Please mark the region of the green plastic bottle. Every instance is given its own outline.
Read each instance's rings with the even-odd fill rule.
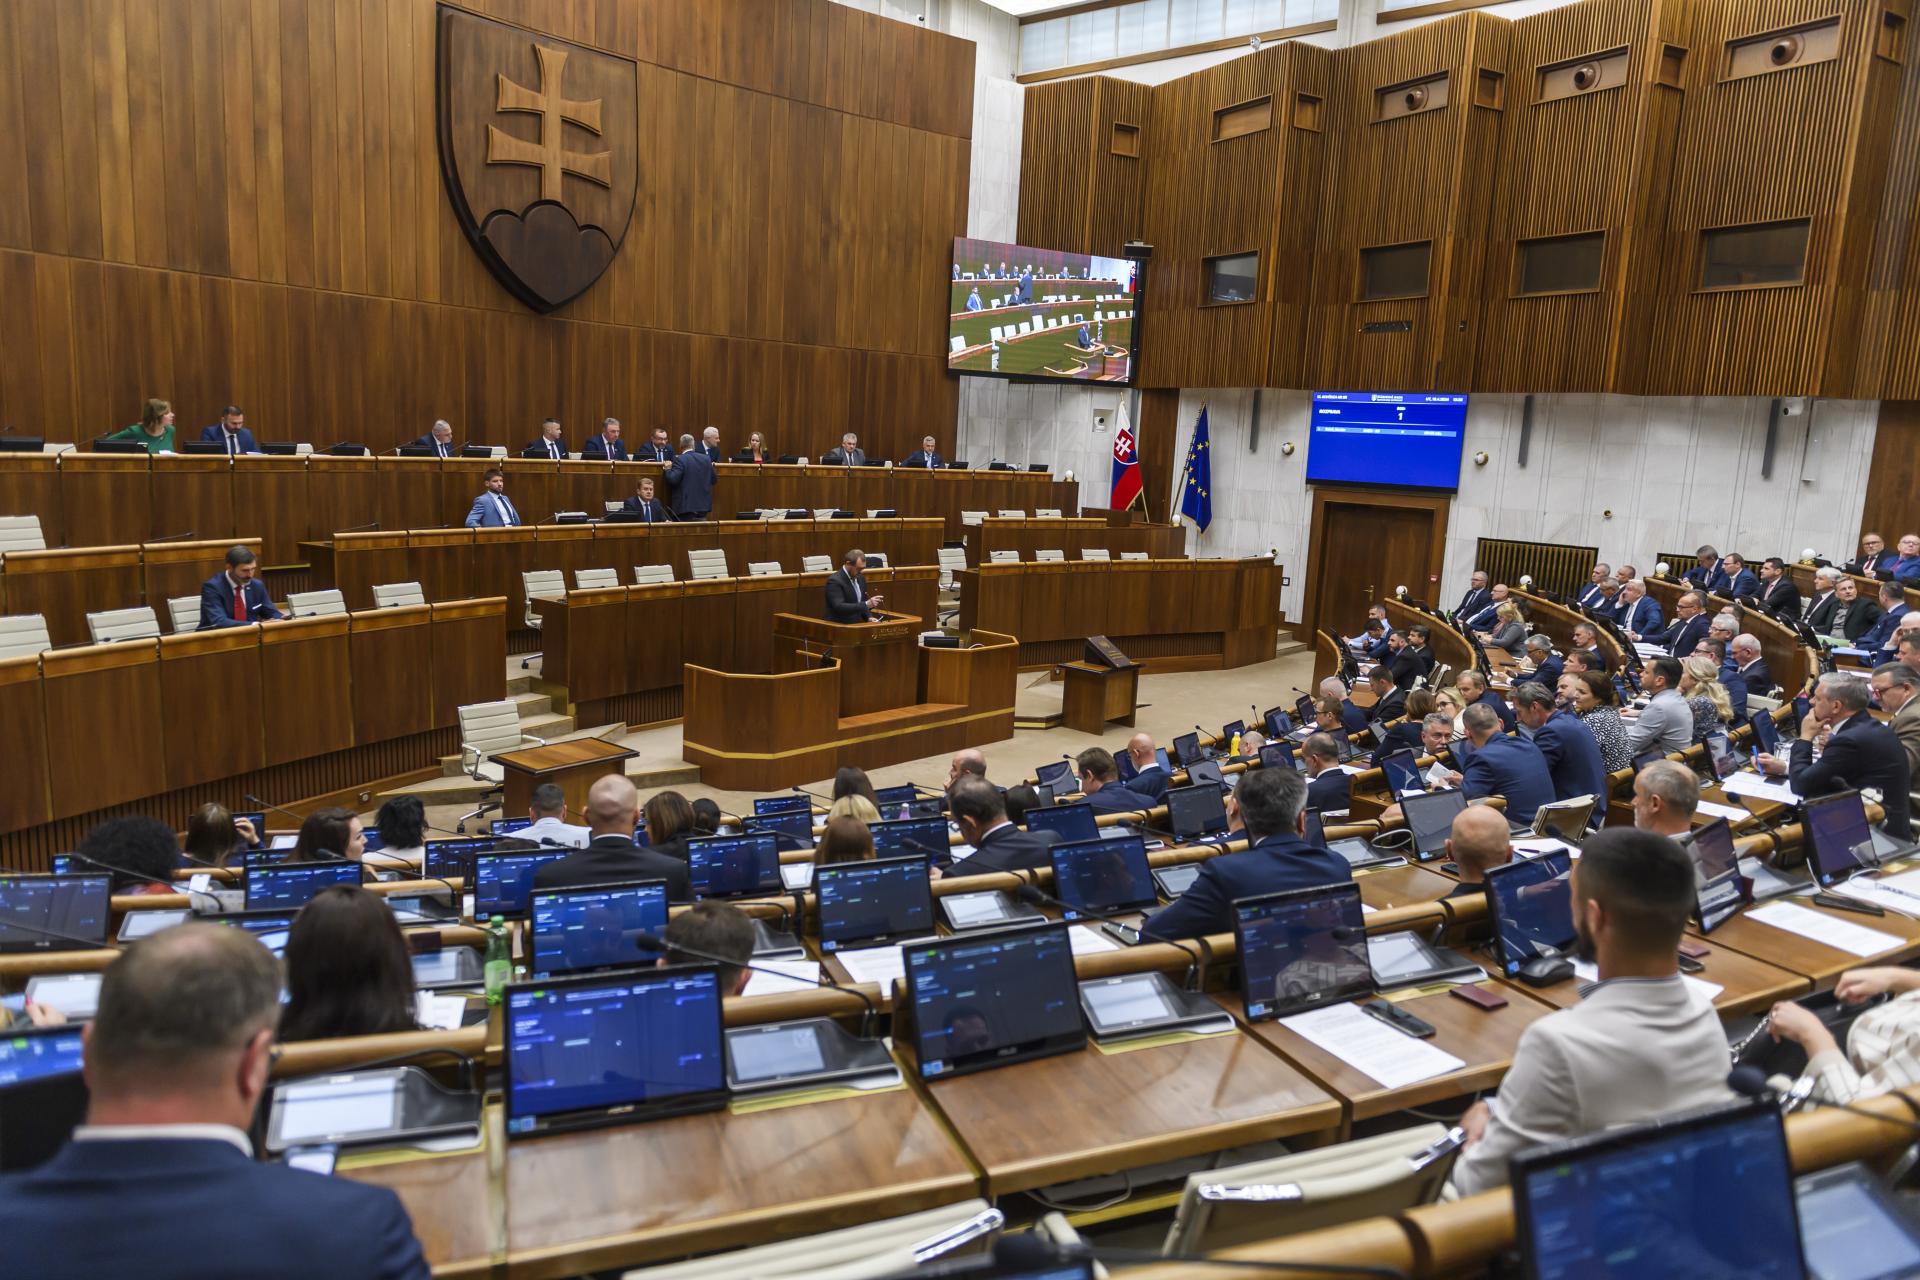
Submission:
[[[511,976],[512,966],[509,938],[504,916],[493,915],[487,930],[489,934],[483,970],[486,1000],[489,1005],[500,1004],[504,989]]]

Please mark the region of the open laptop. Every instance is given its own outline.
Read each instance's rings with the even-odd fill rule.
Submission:
[[[796,794],[771,797],[756,798],[753,802],[755,816],[765,816],[770,814],[798,812],[811,814],[812,808],[811,797]]]
[[[289,941],[291,927],[297,911],[268,909],[226,913],[210,918],[217,923],[246,930],[277,956],[282,956]]]
[[[1244,735],[1246,727],[1244,720],[1235,719],[1223,725],[1218,741],[1222,752],[1229,750],[1235,738]]]
[[[6,1135],[0,1146],[0,1172],[13,1172],[38,1166],[58,1151],[85,1116],[89,1096],[82,1072],[83,1036],[79,1025],[10,1029],[0,1040],[0,1131]]]
[[[505,818],[492,820],[489,825],[489,833],[495,837],[511,835],[523,831],[532,825],[532,819],[527,816],[517,818]]]
[[[1425,863],[1443,857],[1454,818],[1468,806],[1463,792],[1456,789],[1429,793],[1410,793],[1400,801],[1403,815],[1411,836],[1416,861]]]
[[[912,855],[924,863],[934,860],[944,863],[950,861],[950,841],[946,819],[939,817],[901,819],[873,823],[869,828],[878,857],[890,857]]]
[[[1293,744],[1287,741],[1269,741],[1263,744],[1260,750],[1258,759],[1261,768],[1298,768],[1297,764]]]
[[[1777,755],[1780,743],[1778,727],[1771,714],[1763,711],[1752,716],[1751,720],[1753,739],[1758,750],[1770,755]]]
[[[1742,768],[1743,760],[1733,746],[1730,736],[1724,732],[1716,732],[1708,735],[1704,740],[1704,756],[1715,781],[1724,781]]]
[[[1511,978],[1530,960],[1560,958],[1570,951],[1577,937],[1572,919],[1570,886],[1571,856],[1567,851],[1554,851],[1532,859],[1520,860],[1487,870],[1485,882],[1497,950],[1503,973]]]
[[[1805,1257],[1816,1280],[1883,1280],[1887,1277],[1920,1275],[1920,1216],[1904,1196],[1897,1195],[1863,1165],[1855,1163],[1803,1175],[1794,1184]]]
[[[1049,832],[1057,842],[1079,842],[1099,839],[1099,827],[1092,807],[1086,802],[1054,806],[1040,810],[1029,810],[1025,816],[1028,830]]]
[[[105,873],[76,875],[0,875],[0,953],[79,949],[106,946],[110,913],[111,875]]]
[[[1188,785],[1213,784],[1229,790],[1231,786],[1218,759],[1208,759],[1197,762],[1188,769]]]
[[[819,867],[815,875],[819,923],[820,950],[824,953],[881,944],[899,939],[931,937],[935,930],[928,866],[926,856],[913,852],[903,856]]]
[[[1136,836],[1053,845],[1050,851],[1055,877],[1055,896],[1068,905],[1062,918],[1073,921],[1084,911],[1107,915],[1147,909],[1158,901],[1143,838]],[[1129,944],[1139,942],[1138,930],[1106,924],[1103,929]]]
[[[474,858],[477,854],[493,852],[500,842],[496,836],[479,838],[428,840],[423,844],[422,874],[428,879],[460,879],[471,888]]]
[[[1228,831],[1228,820],[1224,806],[1223,789],[1218,783],[1202,783],[1169,789],[1165,798],[1168,826],[1173,835],[1183,843]]]
[[[1242,994],[1248,1021],[1271,1020],[1309,1009],[1375,994],[1376,988],[1368,950],[1359,888],[1349,882],[1236,900],[1233,904],[1234,925],[1241,970]]]
[[[1510,1160],[1516,1242],[1528,1279],[1652,1280],[1670,1276],[1738,1276],[1746,1280],[1804,1280],[1808,1276],[1781,1113],[1775,1105],[1762,1101],[1721,1107],[1528,1149]]]
[[[1038,784],[1052,788],[1056,794],[1069,792],[1077,789],[1073,763],[1066,760],[1060,760],[1038,766],[1035,776]]]
[[[617,971],[510,985],[504,995],[505,1117],[510,1139],[583,1129],[724,1107],[727,1097],[720,972],[714,965]]]
[[[1417,758],[1411,750],[1403,749],[1390,753],[1383,758],[1381,766],[1386,780],[1396,801],[1404,801],[1408,795],[1424,793],[1426,789]]]
[[[1866,817],[1863,799],[1858,791],[1849,791],[1806,800],[1803,805],[1809,848],[1809,867],[1816,882],[1823,888],[1828,888],[1862,871],[1877,869],[1885,856]],[[1896,844],[1890,856],[1900,857],[1911,851],[1911,847]]]
[[[774,832],[780,848],[807,850],[814,847],[813,828],[813,817],[810,811],[797,810],[793,811],[743,817],[742,827],[747,833]]]
[[[1704,936],[1733,916],[1747,899],[1730,827],[1726,819],[1719,818],[1693,832],[1685,845],[1694,865],[1697,898],[1694,922]]]
[[[662,934],[669,920],[666,880],[648,879],[531,891],[529,901],[531,973],[537,979],[622,967],[630,968],[652,962],[657,953],[640,945],[635,938],[642,933]]]
[[[1271,739],[1284,738],[1293,731],[1293,718],[1285,709],[1276,707],[1266,710],[1262,716],[1267,738]]]
[[[337,885],[359,886],[362,882],[362,864],[352,861],[333,861],[278,864],[249,870],[244,880],[244,905],[246,910],[293,911],[302,906],[323,889]]]
[[[902,949],[915,1057],[922,1077],[932,1079],[1083,1049],[1088,1040],[1066,924],[956,936]]]
[[[1201,864],[1196,862],[1153,868],[1152,877],[1161,894],[1171,901],[1183,895],[1197,879],[1201,870]]]
[[[1327,840],[1322,813],[1316,809],[1306,809],[1304,838],[1307,843],[1323,848],[1342,857],[1354,871],[1377,866],[1405,865],[1409,860],[1400,853],[1376,849],[1365,837],[1345,837],[1331,842]]]
[[[914,785],[910,783],[888,787],[876,788],[875,799],[881,807],[903,804],[912,804],[920,799],[919,789]]]
[[[699,897],[728,897],[780,892],[782,888],[779,866],[778,842],[772,833],[761,832],[730,836],[704,837],[687,841],[690,878],[694,894]]]
[[[473,875],[468,885],[473,897],[473,916],[476,921],[499,915],[506,917],[523,917],[528,911],[534,876],[541,866],[572,854],[574,850],[565,848],[534,850],[500,851],[475,854],[473,861]]]
[[[1187,768],[1208,757],[1199,742],[1199,736],[1196,732],[1176,736],[1172,743],[1174,761],[1180,768]]]

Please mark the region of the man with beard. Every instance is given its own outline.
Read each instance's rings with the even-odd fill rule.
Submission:
[[[1540,1019],[1524,1030],[1496,1100],[1477,1103],[1460,1120],[1469,1140],[1452,1174],[1452,1186],[1464,1196],[1506,1183],[1509,1155],[1526,1148],[1731,1100],[1725,1081],[1731,1061],[1724,1032],[1710,1001],[1686,988],[1677,970],[1677,948],[1695,900],[1694,870],[1688,855],[1671,839],[1649,831],[1614,827],[1590,837],[1572,871],[1571,908],[1579,958],[1597,967],[1598,981],[1582,985],[1582,1003]]]

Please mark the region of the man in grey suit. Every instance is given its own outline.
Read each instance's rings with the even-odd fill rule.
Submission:
[[[1643,688],[1651,697],[1649,704],[1629,724],[1629,746],[1635,756],[1654,748],[1666,753],[1684,750],[1693,743],[1693,722],[1691,708],[1678,690],[1682,672],[1679,660],[1672,657],[1656,657],[1645,663]]]
[[[683,434],[679,440],[680,454],[667,467],[666,478],[672,489],[672,507],[674,520],[705,520],[711,512],[716,475],[711,458],[698,447],[690,434]]]
[[[848,432],[843,435],[840,446],[827,452],[821,459],[823,465],[861,466],[866,464],[866,454],[858,447],[857,436],[854,432]]]

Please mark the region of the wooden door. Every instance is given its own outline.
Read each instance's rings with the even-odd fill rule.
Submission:
[[[1310,625],[1336,633],[1353,634],[1363,625],[1368,606],[1404,584],[1410,597],[1433,604],[1444,553],[1448,498],[1422,495],[1316,490],[1309,558],[1312,567],[1306,614]]]

